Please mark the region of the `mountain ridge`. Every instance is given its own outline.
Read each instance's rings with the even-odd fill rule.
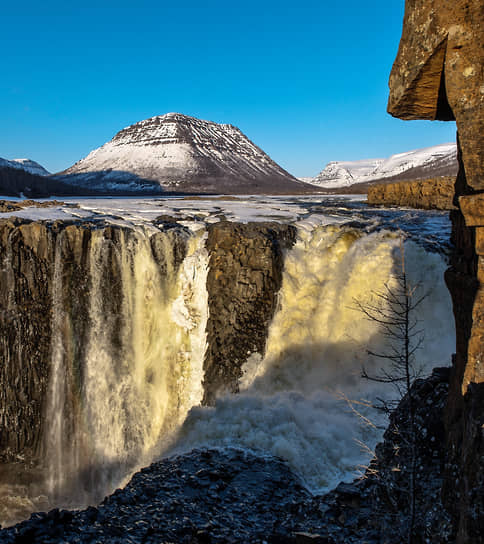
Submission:
[[[395,181],[412,180],[453,175],[457,175],[457,149],[455,143],[448,143],[395,154],[387,158],[371,159],[366,159],[355,161],[331,161],[314,179],[306,181],[322,189],[347,188],[354,185],[377,183],[388,181],[397,182]]]
[[[0,168],[10,168],[23,170],[32,174],[36,175],[45,176],[49,176],[50,172],[37,162],[27,158],[15,159],[6,159],[0,158]]]
[[[269,193],[314,192],[314,187],[299,181],[276,163],[236,127],[230,124],[220,124],[177,113],[169,113],[140,121],[121,130],[110,140],[64,171],[55,176],[66,183],[78,183],[93,189],[117,190],[130,187],[135,191],[138,186],[144,190],[150,187],[159,191],[213,193],[225,192],[234,193],[254,192]]]

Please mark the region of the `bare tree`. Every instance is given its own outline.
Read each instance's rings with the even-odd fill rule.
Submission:
[[[416,521],[416,491],[417,447],[416,409],[412,386],[413,382],[420,374],[415,355],[421,347],[424,337],[423,330],[419,328],[419,322],[416,312],[428,294],[418,294],[419,284],[411,285],[406,272],[403,242],[400,249],[401,263],[391,285],[387,283],[382,292],[373,293],[373,302],[355,301],[357,309],[369,320],[379,325],[386,340],[385,347],[380,351],[367,350],[367,354],[386,362],[376,373],[371,373],[363,366],[362,377],[373,382],[388,384],[396,388],[398,398],[393,401],[378,399],[374,407],[391,415],[400,401],[405,398],[406,414],[405,423],[394,423],[392,431],[398,434],[401,450],[400,454],[408,460],[405,472],[408,477],[408,486],[402,485],[402,481],[398,487],[392,477],[391,487],[387,478],[382,477],[382,484],[387,487],[387,493],[391,502],[395,502],[391,496],[397,487],[400,494],[405,493],[408,497],[408,530],[406,535],[408,544],[412,542]],[[394,472],[400,470],[393,467]]]

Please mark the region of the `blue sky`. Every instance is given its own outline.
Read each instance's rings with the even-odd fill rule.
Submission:
[[[152,116],[174,111],[213,121],[234,124],[284,168],[298,176],[315,176],[330,160],[352,160],[386,156],[399,152],[455,140],[455,123],[405,122],[391,118],[386,112],[388,77],[399,43],[405,0],[389,0],[330,2],[324,0],[276,1],[253,0],[237,1],[109,1],[70,3],[47,0],[43,2],[12,2],[2,6],[0,102],[0,158],[32,157],[53,172],[66,168],[109,139],[123,127]]]

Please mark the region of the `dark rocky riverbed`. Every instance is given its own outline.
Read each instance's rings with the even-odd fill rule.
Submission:
[[[238,449],[197,450],[157,462],[135,474],[127,486],[114,492],[98,506],[81,511],[53,510],[48,513],[33,514],[29,520],[0,532],[0,543],[105,543],[230,543],[241,542],[283,544],[310,542],[336,544],[401,542],[408,514],[408,498],[405,492],[405,482],[408,477],[408,460],[404,456],[395,427],[404,424],[407,408],[405,398],[393,416],[383,444],[377,448],[377,456],[365,477],[350,484],[341,484],[332,492],[324,496],[313,495],[282,460]],[[437,369],[428,380],[417,380],[413,390],[419,405],[416,418],[418,438],[417,533],[412,543],[447,543],[453,541],[453,529],[440,501],[441,473],[444,457],[442,411],[448,387],[449,369]]]

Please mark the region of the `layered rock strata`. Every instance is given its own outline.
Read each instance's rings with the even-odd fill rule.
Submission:
[[[369,205],[400,206],[424,209],[451,210],[456,208],[453,203],[454,193],[455,178],[451,177],[441,177],[422,180],[392,183],[383,183],[369,186],[367,200]]]
[[[484,210],[482,199],[484,188],[484,27],[484,5],[481,0],[460,0],[442,3],[435,0],[407,0],[403,31],[398,54],[390,78],[390,95],[388,109],[392,115],[404,119],[456,120],[458,131],[458,153],[459,171],[456,182],[454,203],[459,209],[452,213],[454,252],[446,278],[453,300],[457,331],[455,360],[447,408],[447,434],[449,449],[447,472],[446,502],[458,526],[457,542],[484,542],[484,502],[483,498],[484,444],[482,433],[484,422],[483,402],[484,362],[484,250],[482,242],[484,225]]]

